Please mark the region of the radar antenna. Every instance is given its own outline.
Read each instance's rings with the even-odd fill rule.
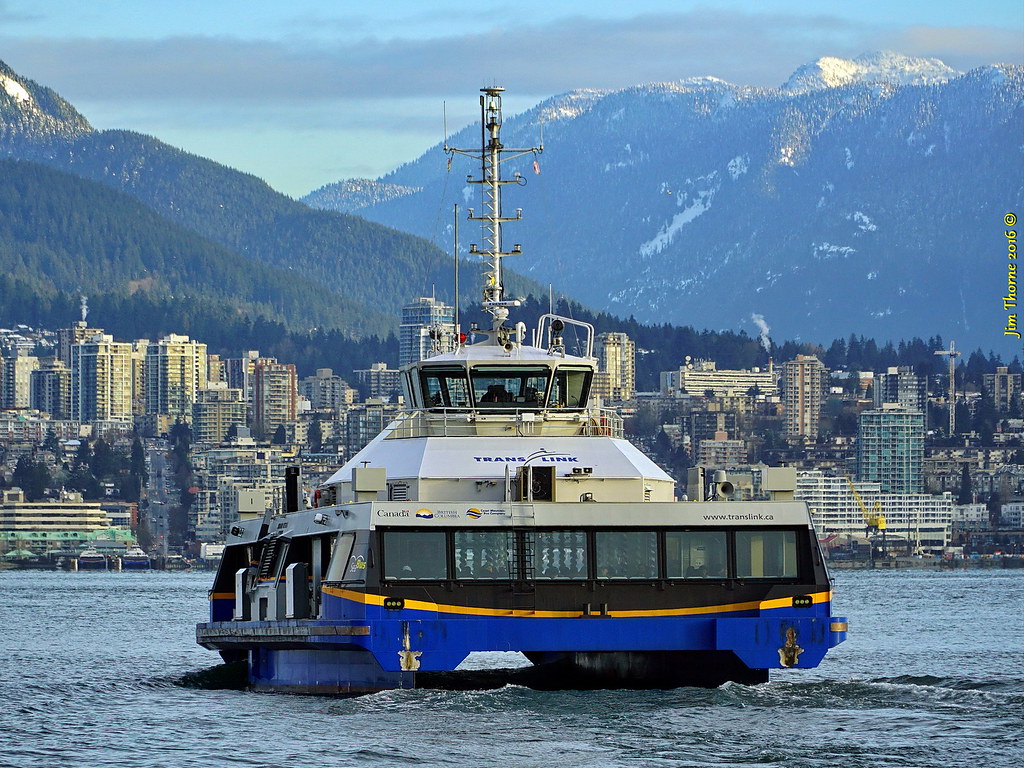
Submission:
[[[509,306],[519,306],[519,301],[505,299],[502,272],[502,259],[507,256],[521,254],[521,246],[517,243],[507,252],[502,245],[502,227],[504,223],[521,220],[521,209],[517,209],[514,217],[503,217],[501,210],[501,188],[507,184],[526,184],[521,173],[515,172],[510,179],[501,179],[500,167],[502,163],[527,154],[541,154],[544,145],[526,148],[505,148],[500,141],[500,130],[502,122],[501,94],[505,89],[495,86],[481,89],[481,145],[479,150],[465,150],[444,145],[444,150],[450,157],[458,153],[481,161],[480,179],[469,174],[467,182],[482,185],[483,215],[477,216],[471,207],[467,219],[481,222],[483,246],[480,250],[475,242],[469,246],[469,254],[482,256],[487,262],[483,295],[483,307],[493,318],[492,330],[489,334],[493,342],[503,345],[508,342],[511,329],[505,327]]]

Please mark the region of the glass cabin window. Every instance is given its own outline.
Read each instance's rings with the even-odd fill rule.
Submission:
[[[425,408],[451,407],[455,408],[470,407],[469,385],[465,368],[426,368],[421,371],[422,390]]]
[[[582,408],[586,406],[589,394],[592,371],[587,368],[563,367],[556,368],[554,376],[554,381],[548,401],[548,408]]]
[[[668,578],[725,578],[727,574],[727,535],[725,531],[668,531],[665,536],[666,542],[666,574]]]
[[[338,535],[325,580],[329,581],[341,581],[347,579],[362,579],[366,572],[357,568],[356,564],[352,562],[353,572],[349,571],[349,562],[355,537],[355,532],[345,532]]]
[[[653,531],[607,531],[595,533],[596,565],[596,578],[625,579],[654,579],[658,577],[657,533]]]
[[[565,579],[582,580],[588,578],[588,549],[586,532],[581,531],[549,531],[536,533],[534,553],[535,579]]]
[[[384,533],[383,548],[385,567],[384,576],[388,579],[413,580],[442,580],[447,578],[447,564],[446,537],[443,531],[418,532],[414,531],[389,531]]]
[[[470,372],[476,407],[490,409],[540,408],[543,404],[551,372],[547,366],[524,367],[495,366],[473,367]]]
[[[796,532],[784,530],[740,530],[735,532],[736,562],[736,578],[794,578],[798,576],[797,559]]]
[[[509,579],[509,562],[511,558],[511,542],[509,533],[505,531],[455,531],[454,539],[455,579]]]

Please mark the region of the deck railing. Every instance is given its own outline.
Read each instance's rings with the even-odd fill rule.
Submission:
[[[624,434],[623,419],[615,411],[601,408],[567,409],[489,409],[434,408],[400,411],[394,420],[388,439],[398,439],[418,437],[455,437],[483,435],[548,436],[556,435],[590,437],[611,437],[622,438]]]

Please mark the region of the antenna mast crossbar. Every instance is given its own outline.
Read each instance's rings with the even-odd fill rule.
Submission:
[[[500,141],[500,130],[502,122],[501,87],[481,88],[481,148],[477,150],[458,149],[445,144],[444,151],[450,155],[461,154],[482,162],[480,178],[468,177],[466,182],[481,185],[484,214],[479,217],[469,208],[468,220],[481,222],[483,249],[478,249],[475,243],[470,245],[469,253],[482,256],[487,262],[483,301],[484,308],[492,315],[495,340],[502,341],[499,337],[507,336],[508,330],[503,326],[508,314],[507,307],[519,303],[505,300],[502,273],[502,259],[507,256],[521,254],[521,247],[517,244],[510,250],[502,250],[502,224],[521,220],[521,210],[517,210],[514,217],[506,217],[501,215],[501,188],[507,184],[526,184],[521,174],[517,172],[510,179],[501,179],[500,164],[527,154],[541,154],[543,146],[524,148],[505,148]]]

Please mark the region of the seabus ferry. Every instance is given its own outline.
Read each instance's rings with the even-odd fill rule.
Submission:
[[[519,174],[501,178],[501,163],[543,148],[508,149],[500,143],[501,87],[481,91],[482,143],[480,150],[444,149],[480,160],[483,206],[482,229],[487,267],[483,299],[493,323],[457,340],[453,350],[404,367],[403,384],[409,408],[304,501],[297,468],[286,476],[285,510],[233,525],[211,593],[211,620],[196,627],[198,642],[229,660],[247,660],[250,686],[262,690],[334,694],[414,687],[427,672],[453,670],[474,651],[521,651],[533,663],[568,675],[576,686],[663,686],[766,682],[770,669],[814,667],[846,634],[846,619],[832,616],[830,582],[806,505],[793,499],[794,472],[768,469],[764,484],[773,501],[729,502],[730,484],[692,471],[688,501],[674,501],[674,480],[623,437],[622,419],[590,399],[596,369],[592,326],[552,314],[542,315],[528,344],[525,323],[510,325],[501,272],[502,258],[521,249],[503,250],[502,225],[501,200],[503,185],[522,182]],[[569,327],[580,341],[577,355],[569,354],[565,340]]]

